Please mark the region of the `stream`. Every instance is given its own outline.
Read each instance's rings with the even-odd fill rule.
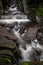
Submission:
[[[28,22],[29,24],[30,20],[31,19],[27,19],[27,15],[22,14],[21,11],[18,11],[17,7],[15,5],[15,9],[14,6],[13,5],[8,9],[9,10],[4,12],[9,15],[2,15],[1,18],[0,22],[4,21],[5,26],[7,24],[12,24],[12,20],[14,24],[14,22],[17,22],[19,26],[21,23],[25,25],[22,26],[26,25],[23,23],[27,22],[26,23]],[[43,61],[43,51],[40,58],[41,61]],[[21,39],[19,40],[24,43],[23,39],[22,41],[21,40]],[[21,15],[19,14],[21,13]],[[18,21],[18,19],[19,19],[19,20]],[[6,23],[6,21],[7,21],[7,22]],[[2,24],[3,24],[3,23],[2,22]],[[13,24],[13,26],[14,26],[14,25]],[[16,34],[16,33],[15,32],[15,34]]]

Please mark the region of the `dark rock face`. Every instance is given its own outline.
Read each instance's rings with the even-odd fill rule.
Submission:
[[[24,9],[22,0],[17,0],[19,1],[15,0],[2,0],[3,12],[3,14],[8,14],[9,10],[8,12],[10,6],[14,5],[18,7],[16,8],[20,11],[24,12]]]
[[[39,29],[36,34],[36,38],[40,41],[38,42],[43,45],[43,27]]]
[[[36,38],[36,34],[38,30],[38,28],[33,28],[35,27],[31,28],[33,27],[28,27],[30,28],[26,30],[28,31],[24,33],[24,39],[26,39],[30,40],[28,39],[32,40]]]
[[[15,40],[16,39],[14,35],[5,28],[4,27],[0,27],[0,35],[1,35],[12,40]]]
[[[5,58],[8,54],[10,58],[11,57],[13,58],[12,62],[13,60],[15,64],[16,63],[19,61],[17,61],[20,55],[20,51],[18,47],[18,44],[15,40],[14,34],[12,37],[12,33],[9,33],[7,29],[7,32],[5,28],[4,29],[0,28],[0,32],[1,30],[0,35],[0,52],[1,50],[0,54],[3,56],[1,57],[5,56]],[[4,31],[5,31],[5,32],[4,33]],[[2,33],[2,34],[1,35],[1,33]],[[4,34],[4,35],[3,36],[3,34]],[[6,35],[7,35],[7,36],[6,37]],[[9,36],[10,36],[10,37],[9,38]]]
[[[12,4],[16,4],[15,3],[14,1],[16,0],[2,0],[3,12],[4,15],[6,11],[7,14],[9,8]]]
[[[0,36],[0,46],[2,46],[14,48],[16,45],[16,43],[11,40],[8,39],[1,35]]]

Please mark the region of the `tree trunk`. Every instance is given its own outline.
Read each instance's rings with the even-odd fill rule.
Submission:
[[[4,14],[3,13],[3,9],[1,0],[0,1],[0,15]]]
[[[21,0],[23,1],[24,12],[26,13],[26,5],[25,0]]]

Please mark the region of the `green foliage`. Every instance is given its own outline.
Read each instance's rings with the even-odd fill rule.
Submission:
[[[39,7],[37,12],[36,13],[37,16],[43,16],[43,7]]]
[[[28,65],[28,62],[23,62],[22,65]]]
[[[27,9],[29,13],[35,15],[39,16],[43,16],[43,4],[42,0],[26,0]]]
[[[4,57],[0,56],[0,64],[7,63],[12,63],[12,62],[11,59],[12,61],[11,57]]]
[[[43,61],[39,62],[41,61],[37,62],[23,62],[22,65],[43,65]]]

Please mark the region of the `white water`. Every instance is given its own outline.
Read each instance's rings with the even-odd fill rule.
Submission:
[[[9,24],[15,23],[16,22],[20,23],[23,22],[21,23],[30,22],[30,20],[28,19],[2,19],[1,21],[0,19],[0,23]]]
[[[29,61],[34,60],[33,56],[31,55],[35,53],[34,49],[38,50],[37,49],[37,48],[42,50],[42,47],[43,46],[39,45],[38,41],[36,45],[32,40],[30,45],[29,43],[28,45],[24,43],[26,42],[21,38],[21,36],[19,32],[20,29],[16,31],[14,28],[12,29],[13,33],[17,39],[17,40],[19,44],[19,49],[21,50],[22,54],[22,59],[23,57],[22,61]],[[11,24],[15,22],[19,22],[18,23],[22,22],[26,23],[24,22],[30,22],[30,20],[28,19],[2,19],[1,21],[0,19],[0,23],[4,24],[2,23],[7,24]],[[14,14],[16,10],[17,12],[15,13],[18,13],[17,9],[17,7],[16,7],[12,9],[12,6],[11,8],[10,6],[9,11],[13,11],[11,12],[12,14],[14,11]],[[26,45],[26,50],[24,50],[24,48]],[[31,56],[32,56],[32,57],[31,58]],[[40,56],[39,55],[39,57],[40,57]]]
[[[13,29],[13,33],[17,39],[19,43],[19,48],[21,50],[21,55],[22,55],[22,61],[33,61],[35,57],[37,60],[40,59],[41,54],[39,56],[38,55],[36,55],[37,52],[35,50],[37,50],[38,52],[42,51],[42,46],[38,42],[36,38],[35,40],[31,41],[31,43],[30,44],[26,44],[25,41],[21,37],[19,30],[17,31],[15,29]],[[26,47],[26,50],[24,50],[24,46]],[[35,54],[35,55],[34,55]]]
[[[41,49],[42,52],[42,49],[40,45],[38,43],[37,47],[35,46],[33,45],[35,44],[29,45],[30,44],[26,45],[27,47],[27,49],[25,51],[20,45],[20,49],[22,53],[22,57],[23,57],[22,61],[33,61],[36,56],[38,57],[36,58],[40,57],[39,58],[41,57],[36,55],[35,52],[36,53],[34,50],[35,49],[38,49],[36,48]],[[35,54],[35,56],[33,56],[34,54]]]
[[[12,31],[15,36],[16,37],[18,42],[21,46],[25,48],[25,42],[20,35],[19,29],[20,30],[19,28],[16,32],[15,28],[13,28]]]

